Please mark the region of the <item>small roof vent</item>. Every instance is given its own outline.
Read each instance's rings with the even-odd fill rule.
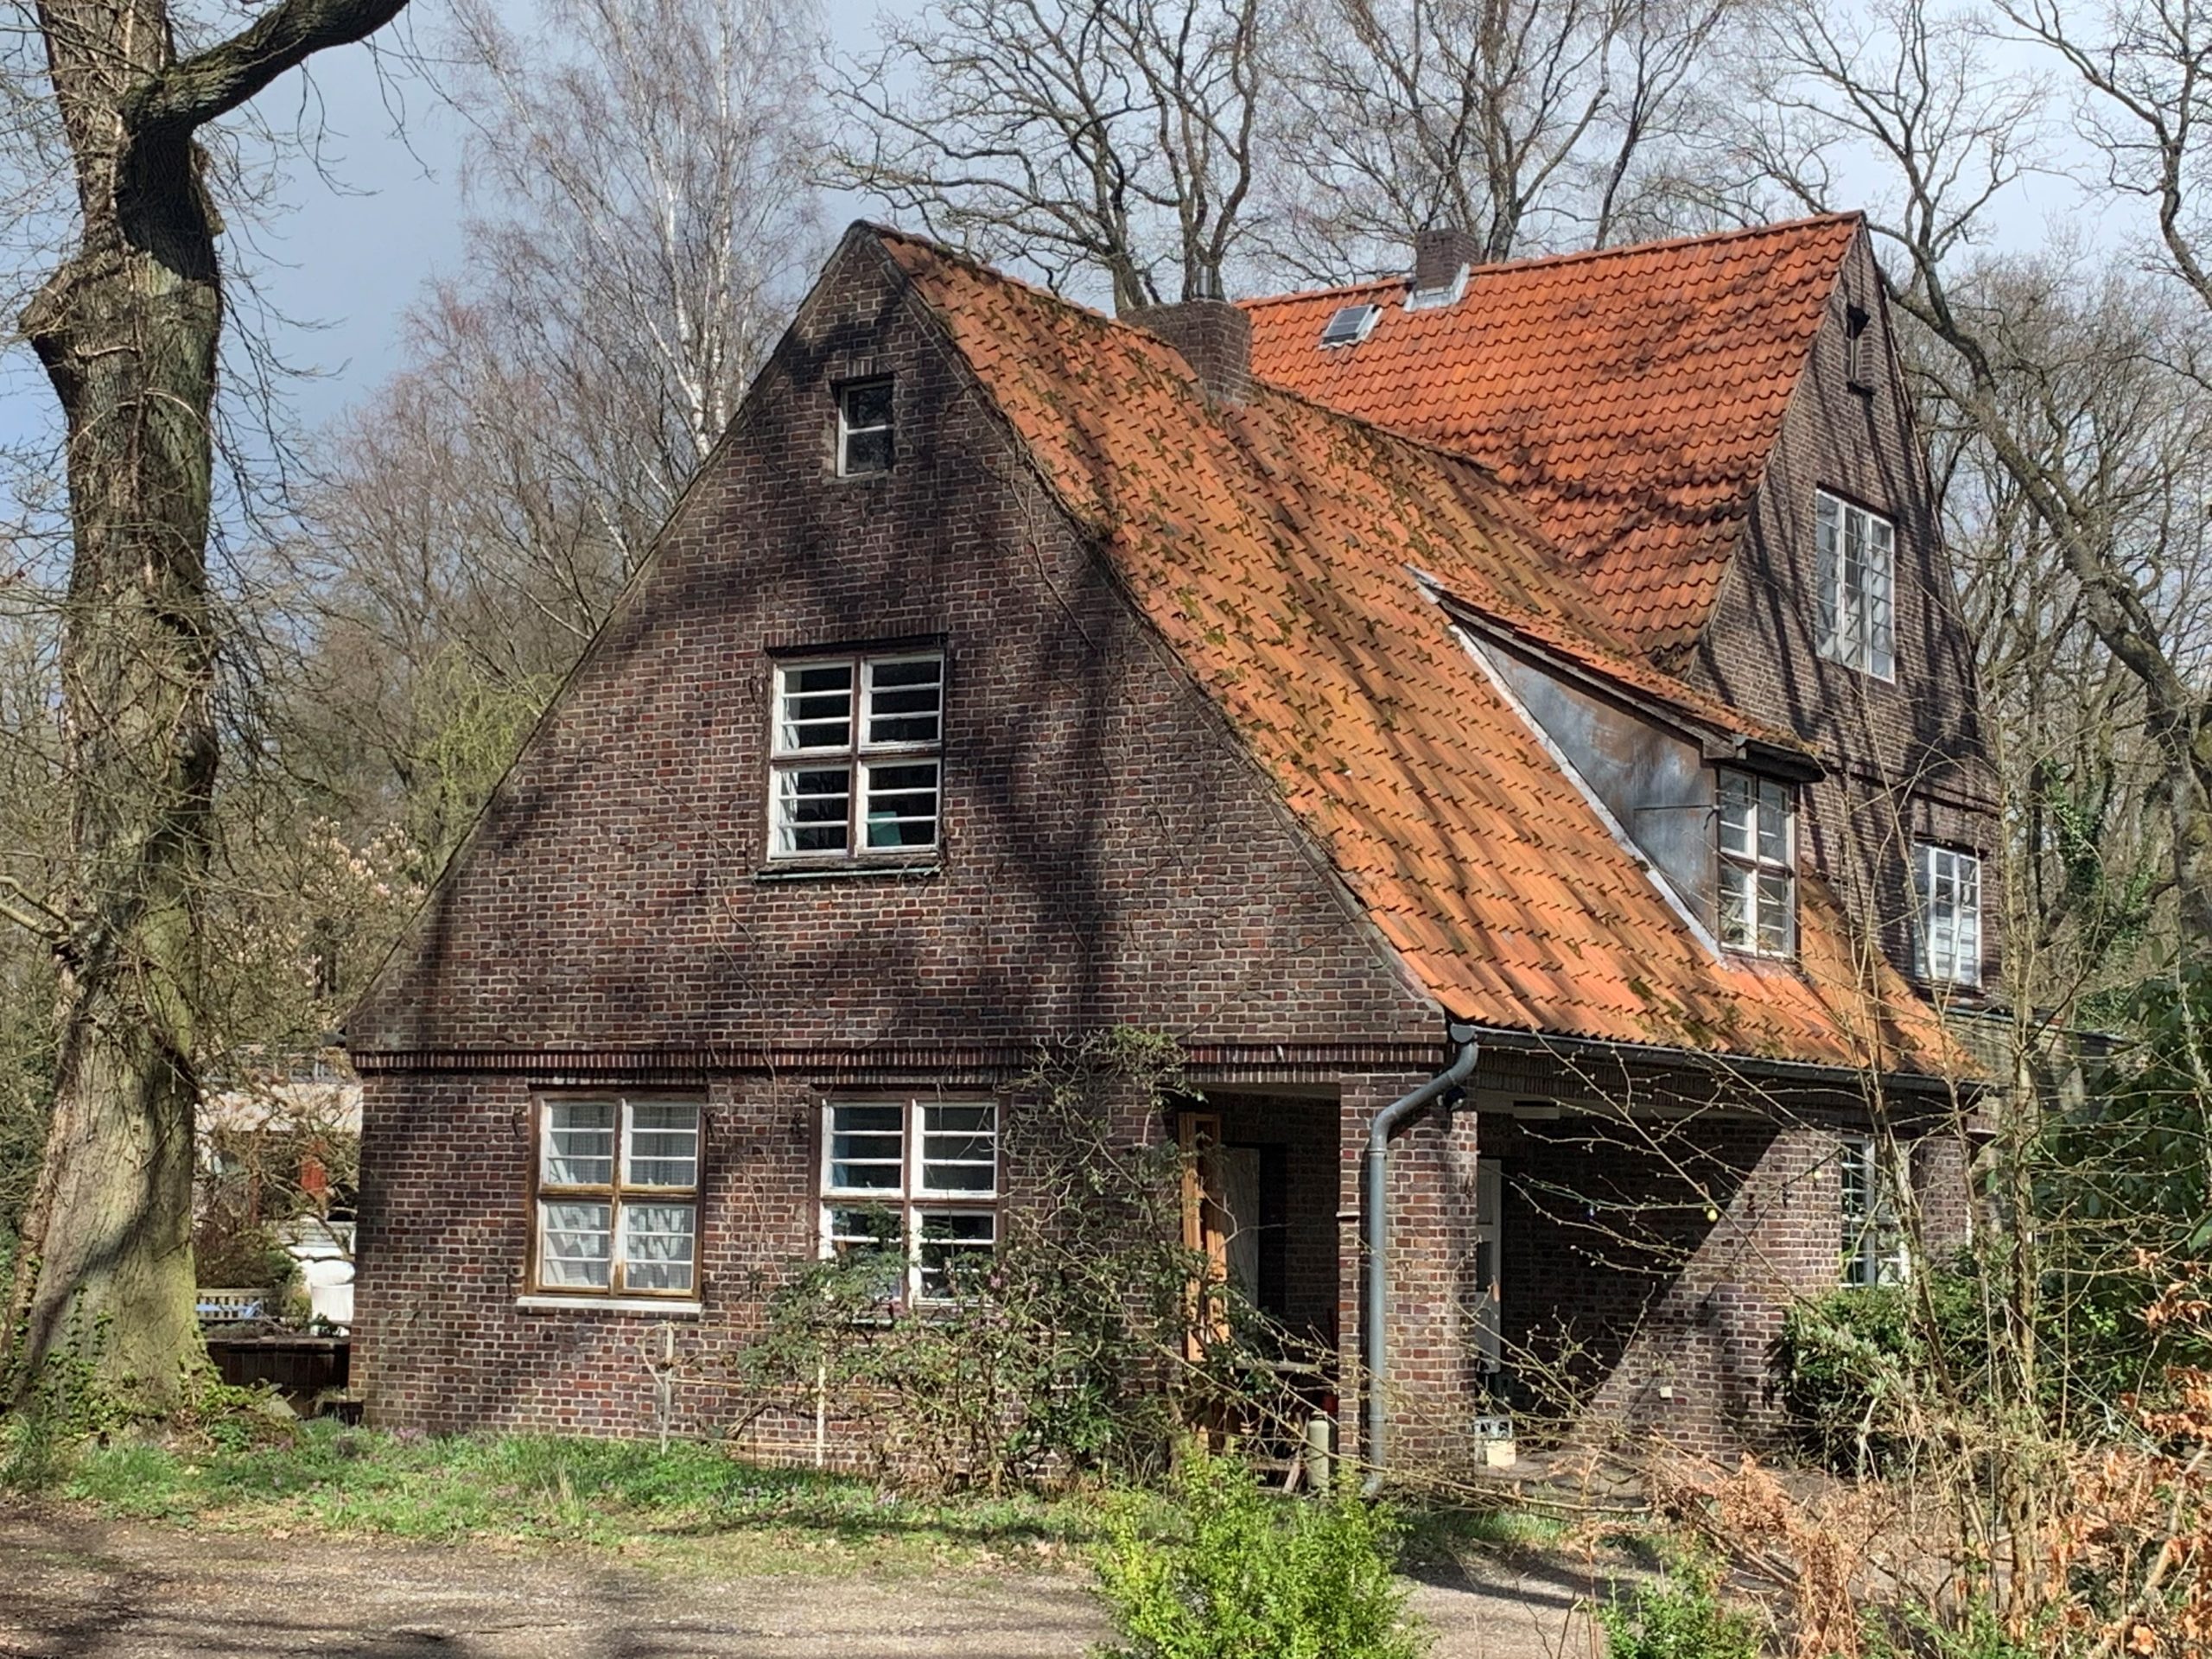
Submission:
[[[1381,308],[1372,302],[1344,306],[1333,314],[1320,339],[1320,346],[1326,348],[1354,345],[1366,339],[1372,331],[1381,314]]]

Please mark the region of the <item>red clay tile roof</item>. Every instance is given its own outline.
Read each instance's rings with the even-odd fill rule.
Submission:
[[[1574,640],[1593,660],[1610,657],[1612,634],[1602,613],[1493,479],[1458,458],[1267,387],[1242,405],[1210,405],[1182,359],[1159,340],[958,259],[931,244],[885,232],[882,245],[931,307],[1071,513],[1096,534],[1138,602],[1231,721],[1417,980],[1452,1014],[1500,1027],[1828,1064],[1936,1071],[1956,1056],[1926,1007],[1885,963],[1874,969],[1875,997],[1862,996],[1860,958],[1832,893],[1808,873],[1802,889],[1799,963],[1752,963],[1705,949],[1464,647],[1412,566],[1484,613]],[[1687,699],[1696,695],[1642,664],[1637,675]]]
[[[1452,305],[1408,312],[1403,280],[1252,301],[1254,372],[1274,385],[1481,461],[1529,508],[1630,636],[1656,654],[1692,643],[1709,615],[1757,485],[1859,219],[1828,216],[1730,234],[1483,267],[1472,271],[1465,296]],[[1338,307],[1367,301],[1382,308],[1371,334],[1354,346],[1321,348],[1322,332]]]

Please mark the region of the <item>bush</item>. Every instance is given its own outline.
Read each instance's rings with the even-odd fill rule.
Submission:
[[[1428,1649],[1428,1637],[1404,1615],[1405,1592],[1392,1575],[1392,1554],[1401,1529],[1394,1516],[1346,1492],[1331,1500],[1300,1503],[1265,1495],[1243,1464],[1192,1448],[1177,1471],[1171,1486],[1183,1523],[1174,1536],[1157,1538],[1128,1510],[1111,1519],[1096,1561],[1103,1596],[1126,1645],[1105,1650],[1114,1659],[1414,1659]]]
[[[1607,1634],[1609,1659],[1759,1659],[1762,1645],[1758,1623],[1747,1613],[1727,1605],[1719,1596],[1717,1574],[1709,1567],[1690,1564],[1677,1567],[1657,1582],[1634,1586],[1624,1599],[1618,1595],[1597,1609],[1597,1618]]]
[[[1846,1287],[1795,1304],[1787,1313],[1773,1359],[1777,1395],[1806,1452],[1841,1473],[1861,1472],[1893,1465],[1924,1430],[1921,1412],[1948,1389],[1953,1405],[1970,1405],[1988,1396],[1989,1333],[1978,1279],[1961,1271],[1935,1270],[1923,1285]],[[1932,1313],[1933,1344],[1920,1299]]]

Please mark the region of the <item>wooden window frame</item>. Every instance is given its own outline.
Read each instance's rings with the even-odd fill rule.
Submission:
[[[950,659],[943,648],[798,652],[774,659],[771,668],[766,855],[771,865],[933,861],[941,857],[944,845],[945,706]],[[903,842],[879,847],[866,844],[874,769],[924,765],[934,768],[935,803],[927,843]],[[877,741],[868,736],[877,689],[874,672],[885,666],[926,662],[937,664],[936,736],[929,741]],[[843,666],[849,671],[847,737],[842,745],[799,747],[785,742],[785,708],[791,678],[808,670]],[[846,779],[843,842],[840,849],[785,848],[785,779],[801,772],[827,772],[842,769]]]
[[[1895,684],[1897,677],[1897,585],[1896,529],[1894,520],[1833,491],[1822,488],[1815,491],[1815,641],[1818,655],[1883,683]],[[1847,586],[1851,566],[1849,556],[1854,524],[1859,528],[1859,569],[1867,574],[1859,601],[1859,631],[1847,637],[1844,621],[1851,613]],[[1872,575],[1879,563],[1879,582]]]
[[[708,1116],[704,1095],[676,1091],[577,1090],[545,1092],[534,1096],[525,1216],[530,1230],[524,1294],[532,1300],[573,1301],[582,1307],[639,1300],[677,1306],[696,1305],[700,1301],[706,1233],[703,1198]],[[692,1213],[690,1282],[681,1289],[632,1287],[626,1283],[626,1262],[622,1250],[624,1208],[634,1205],[687,1205]],[[543,1205],[559,1202],[605,1203],[609,1206],[609,1283],[604,1287],[547,1283],[543,1274]],[[607,1183],[550,1183],[544,1179],[551,1108],[575,1104],[611,1104],[615,1108],[613,1149]],[[685,1186],[647,1185],[628,1180],[632,1108],[641,1105],[685,1105],[695,1114],[692,1183]]]
[[[840,1093],[822,1097],[817,1116],[819,1145],[816,1176],[817,1252],[825,1262],[838,1255],[839,1243],[834,1219],[836,1211],[878,1208],[897,1215],[904,1263],[900,1280],[905,1304],[912,1307],[951,1306],[958,1299],[925,1291],[923,1228],[929,1217],[988,1217],[992,1233],[986,1249],[994,1255],[1003,1242],[1005,1103],[995,1095],[978,1090],[973,1094]],[[898,1108],[900,1112],[899,1181],[896,1189],[838,1187],[832,1179],[836,1146],[836,1113],[846,1108]],[[927,1115],[930,1111],[982,1108],[990,1111],[991,1175],[988,1192],[929,1190],[923,1183],[927,1135],[974,1133],[928,1129]]]
[[[1713,934],[1726,950],[1770,960],[1794,959],[1798,947],[1799,883],[1797,868],[1800,808],[1796,786],[1788,782],[1737,769],[1719,767],[1715,773],[1713,853],[1715,862]],[[1733,852],[1727,848],[1725,798],[1732,781],[1747,785],[1750,794],[1749,852]],[[1729,869],[1743,871],[1747,876],[1744,938],[1730,938],[1723,914],[1722,887]],[[1762,943],[1764,914],[1761,879],[1779,877],[1784,884],[1784,918],[1780,944],[1772,946]],[[1768,857],[1762,849],[1761,824],[1771,794],[1782,801],[1783,855],[1779,860]]]

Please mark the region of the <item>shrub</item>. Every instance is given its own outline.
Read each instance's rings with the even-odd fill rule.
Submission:
[[[1639,1585],[1598,1608],[1597,1619],[1606,1632],[1608,1659],[1759,1659],[1762,1645],[1758,1625],[1750,1614],[1728,1605],[1719,1596],[1717,1574],[1711,1567],[1688,1563],[1678,1566],[1656,1582]]]
[[[1806,1451],[1840,1472],[1857,1472],[1892,1465],[1927,1428],[1921,1414],[1948,1393],[1953,1406],[1968,1406],[1986,1398],[1990,1343],[1979,1280],[1962,1271],[1931,1270],[1922,1285],[1846,1287],[1797,1303],[1788,1311],[1774,1357],[1777,1393]]]
[[[1265,1495],[1243,1463],[1192,1449],[1185,1455],[1171,1484],[1182,1524],[1173,1536],[1155,1537],[1128,1509],[1112,1517],[1096,1560],[1103,1592],[1125,1645],[1103,1650],[1114,1659],[1414,1659],[1428,1649],[1428,1637],[1404,1615],[1405,1592],[1392,1575],[1392,1555],[1401,1529],[1390,1511],[1365,1504],[1349,1491],[1319,1502],[1297,1503]]]

